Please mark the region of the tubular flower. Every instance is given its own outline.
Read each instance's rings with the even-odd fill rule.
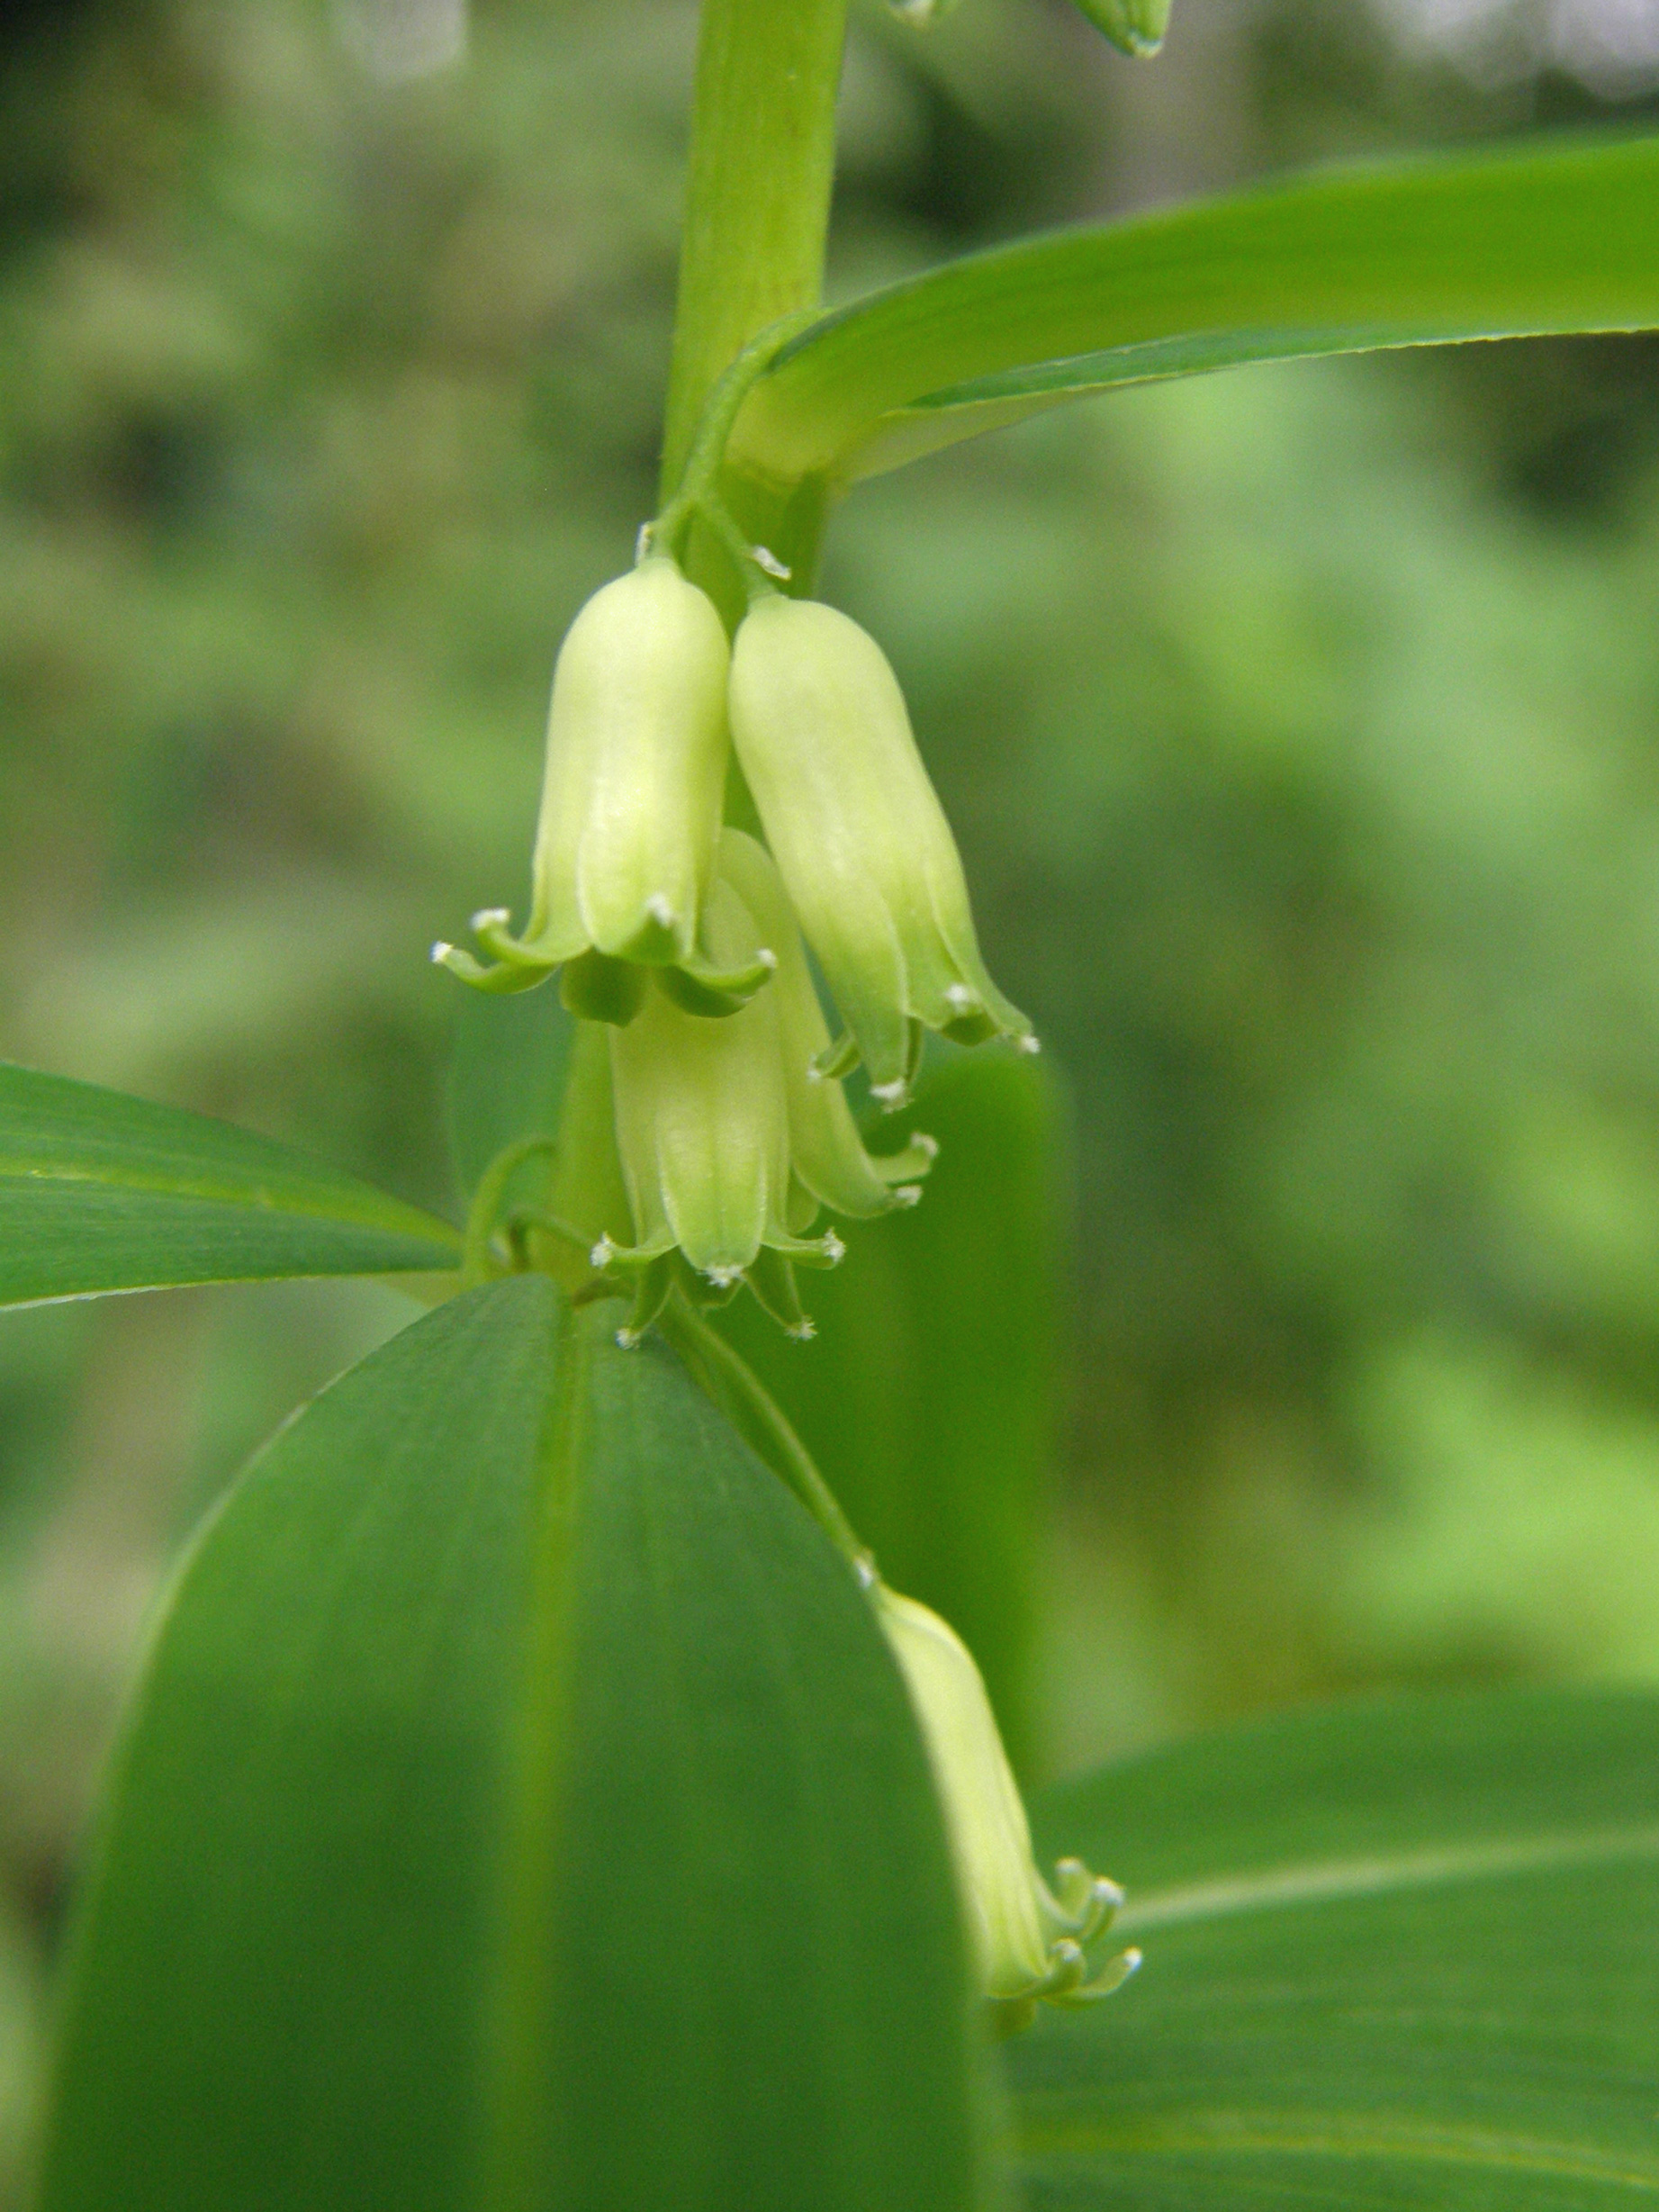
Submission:
[[[969,1044],[1002,1034],[1035,1051],[1030,1022],[995,989],[978,948],[961,863],[948,824],[918,753],[901,692],[884,655],[860,626],[830,607],[770,594],[753,606],[738,630],[730,676],[731,732],[774,856],[807,940],[819,959],[851,1037],[819,1062],[822,1072],[843,1074],[861,1053],[877,1098],[889,1108],[906,1099],[925,1026]]]
[[[738,974],[711,972],[699,939],[702,911],[713,879],[727,752],[726,688],[729,656],[725,630],[713,603],[664,555],[653,555],[589,599],[568,632],[555,664],[528,922],[522,936],[512,935],[506,909],[489,909],[473,917],[480,945],[495,958],[489,968],[448,944],[434,946],[434,957],[474,985],[497,991],[527,989],[564,963],[573,963],[564,988],[574,1011],[613,1022],[628,1020],[639,1006],[644,978],[616,971],[618,962],[684,971],[696,983],[741,998],[765,981],[771,964],[754,959]]]
[[[736,890],[778,963],[769,997],[774,1002],[780,1042],[793,1177],[816,1204],[853,1218],[870,1218],[919,1200],[920,1185],[938,1151],[934,1139],[917,1133],[902,1151],[884,1158],[866,1151],[839,1082],[816,1072],[831,1042],[787,893],[770,854],[750,836],[729,828],[722,835],[720,871]]]
[[[833,1232],[811,1240],[792,1228],[789,1121],[775,991],[764,990],[735,1011],[717,1016],[686,1011],[657,978],[647,986],[636,1019],[610,1032],[618,1146],[636,1234],[632,1249],[604,1241],[593,1250],[595,1267],[640,1270],[639,1296],[627,1337],[631,1341],[659,1309],[672,1282],[669,1263],[675,1252],[717,1297],[745,1281],[793,1334],[811,1334],[795,1294],[790,1261],[833,1266],[844,1250]],[[715,953],[740,964],[759,944],[753,921],[735,889],[722,875],[708,901],[704,935]]]
[[[1028,2025],[1039,2000],[1066,2006],[1095,2001],[1119,1987],[1141,1961],[1139,1951],[1119,1952],[1091,1975],[1085,1947],[1106,1929],[1123,1898],[1116,1885],[1072,1859],[1057,1864],[1058,1895],[1044,1882],[1033,1862],[1028,1819],[1012,1774],[979,1672],[969,1652],[948,1624],[930,1610],[876,1582],[870,1592],[878,1617],[905,1677],[942,1801],[975,1962],[984,1991],[1008,2029]]]

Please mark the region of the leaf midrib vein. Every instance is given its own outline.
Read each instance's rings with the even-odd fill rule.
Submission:
[[[1600,2151],[1589,2146],[1412,2117],[1368,2116],[1351,2121],[1330,2113],[1213,2111],[1173,2115],[1163,2120],[1106,2122],[1063,2119],[1021,2126],[1021,2148],[1025,2156],[1127,2154],[1185,2155],[1228,2154],[1322,2156],[1404,2160],[1580,2180],[1659,2196],[1659,2161],[1633,2151]]]
[[[1115,1925],[1123,1933],[1135,1933],[1249,1912],[1284,1909],[1483,1879],[1504,1878],[1633,1858],[1659,1857],[1659,1823],[1536,1837],[1495,1838],[1476,1844],[1282,1866],[1132,1896]]]
[[[382,1206],[378,1194],[361,1192],[347,1182],[323,1189],[285,1188],[279,1184],[177,1178],[158,1170],[146,1175],[125,1169],[110,1171],[90,1164],[32,1161],[0,1158],[0,1197],[8,1185],[14,1188],[44,1184],[81,1184],[117,1193],[131,1193],[291,1215],[406,1235],[424,1234],[431,1241],[446,1244],[445,1225],[434,1219],[429,1227],[419,1214],[411,1223],[402,1221],[400,1202],[387,1198]]]

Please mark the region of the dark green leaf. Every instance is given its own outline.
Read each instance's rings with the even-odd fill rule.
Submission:
[[[1131,1885],[1122,1928],[1147,1954],[1140,1977],[1110,2005],[1044,2026],[1012,2054],[1032,2212],[1155,2212],[1429,2207],[1456,2212],[1590,2212],[1659,2199],[1659,1699],[1636,1694],[1515,1693],[1342,1709],[1233,1731],[1134,1761],[1051,1792],[1039,1822],[1050,1850],[1080,1851]]]
[[[820,475],[844,483],[1085,393],[1249,361],[1465,339],[1659,327],[1659,138],[1441,156],[1318,175],[1107,226],[1050,235],[967,258],[856,302],[797,338],[750,397],[730,449],[738,469],[777,483]]]
[[[902,1689],[859,1589],[798,1504],[735,1439],[661,1345],[618,1352],[613,1307],[572,1322],[545,1279],[525,1276],[450,1302],[332,1387],[257,1460],[198,1545],[169,1607],[116,1771],[74,1967],[41,2212],[663,2212],[778,2207],[780,2212],[942,2212],[978,2202],[971,2043],[942,1835]]]
[[[1067,1115],[1043,1064],[988,1052],[948,1061],[924,1082],[915,1108],[878,1133],[886,1142],[919,1127],[941,1143],[921,1205],[850,1232],[847,1258],[833,1274],[802,1278],[818,1335],[805,1346],[789,1340],[752,1305],[739,1303],[720,1322],[790,1419],[890,1582],[942,1611],[968,1639],[985,1673],[1014,1756],[1027,1752],[1032,1719],[1035,1549],[1057,1422],[1056,1336],[1063,1275],[1061,1187],[1067,1170]]]
[[[456,1263],[458,1239],[446,1224],[320,1162],[227,1124],[65,1079],[0,1062],[0,1305],[190,1283],[450,1269]]]
[[[576,1025],[561,1003],[556,986],[545,985],[527,992],[502,995],[467,989],[459,993],[446,1105],[451,1155],[461,1194],[469,1198],[490,1163],[510,1145],[530,1137],[555,1137]]]

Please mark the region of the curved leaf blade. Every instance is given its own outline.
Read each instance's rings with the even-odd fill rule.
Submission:
[[[225,1123],[71,1079],[0,1062],[0,1305],[16,1305],[140,1288],[289,1277],[442,1270],[455,1266],[459,1240],[448,1225],[328,1165]]]
[[[1225,2212],[1315,2205],[1587,2212],[1659,2200],[1659,1700],[1643,1695],[1526,1693],[1342,1709],[1232,1731],[1140,1759],[1050,1793],[1041,1821],[1051,1847],[1088,1852],[1132,1885],[1122,1928],[1148,1955],[1138,1982],[1114,2004],[1041,2030],[1012,2054],[1030,2206],[1137,2212],[1200,2202]]]
[[[729,456],[738,470],[782,484],[817,475],[843,484],[1086,393],[1239,363],[1467,339],[1659,328],[1659,137],[1431,157],[1315,175],[1103,227],[1058,233],[968,257],[859,301],[800,334],[756,387],[736,425]]]
[[[661,1345],[625,1356],[609,1341],[615,1311],[572,1317],[543,1278],[524,1277],[451,1300],[331,1387],[257,1460],[198,1544],[172,1600],[119,1761],[75,1955],[40,2212],[721,2212],[743,2203],[825,2212],[964,2212],[979,2202],[973,2070],[960,1942],[937,1813],[901,1687],[860,1591],[798,1505],[738,1442]]]

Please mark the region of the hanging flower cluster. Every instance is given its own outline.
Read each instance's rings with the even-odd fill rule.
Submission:
[[[860,627],[829,607],[782,598],[765,580],[768,556],[737,545],[751,601],[731,647],[717,609],[662,549],[663,519],[644,535],[640,564],[590,599],[566,637],[555,670],[529,916],[521,935],[498,908],[473,917],[482,960],[441,943],[433,956],[480,989],[516,992],[558,972],[566,1006],[607,1028],[615,1147],[633,1223],[631,1243],[603,1236],[587,1255],[597,1281],[632,1285],[633,1308],[618,1341],[631,1348],[677,1289],[697,1305],[720,1304],[744,1284],[791,1334],[809,1335],[794,1271],[835,1264],[844,1247],[822,1214],[867,1220],[918,1201],[937,1147],[923,1134],[885,1156],[867,1150],[843,1092],[843,1079],[861,1061],[881,1107],[907,1103],[928,1030],[969,1044],[1001,1036],[1034,1052],[1031,1025],[992,983],[978,951],[961,863],[887,659]],[[1139,1962],[1132,1950],[1092,1964],[1087,1953],[1123,1901],[1114,1884],[1069,1859],[1045,1882],[982,1680],[968,1648],[939,1616],[886,1588],[835,1509],[826,1523],[854,1565],[906,1687],[937,1789],[978,1982],[1004,2030],[1027,2024],[1040,2003],[1082,2004],[1117,1988]],[[728,759],[735,752],[766,843],[721,821]],[[811,947],[843,1026],[833,1036],[808,959]]]
[[[809,1335],[793,1271],[834,1264],[844,1248],[822,1212],[862,1220],[915,1202],[936,1147],[919,1134],[891,1156],[865,1149],[842,1081],[862,1061],[874,1098],[888,1111],[907,1104],[929,1029],[968,1044],[1000,1035],[1034,1052],[1031,1024],[993,985],[979,954],[957,846],[917,750],[897,681],[873,639],[835,609],[758,590],[731,648],[715,605],[647,536],[639,565],[591,598],[568,632],[555,668],[529,918],[518,935],[501,908],[473,916],[482,959],[441,943],[433,957],[482,990],[519,991],[560,971],[563,999],[574,1014],[609,1025],[617,1145],[635,1226],[631,1245],[601,1239],[591,1264],[635,1285],[624,1343],[636,1342],[677,1284],[701,1304],[718,1303],[744,1283],[792,1334]],[[721,825],[729,752],[735,748],[768,842]],[[811,946],[844,1026],[832,1037],[807,962]]]

